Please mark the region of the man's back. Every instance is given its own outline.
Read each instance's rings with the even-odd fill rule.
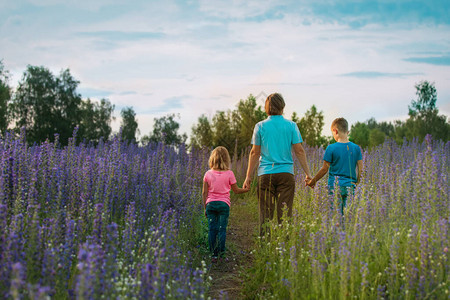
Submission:
[[[292,145],[303,142],[297,126],[294,122],[287,120],[282,115],[277,115],[275,116],[269,116],[267,119],[256,124],[253,137],[252,138],[252,144],[255,145],[261,146],[261,159],[258,171],[258,175],[278,173],[293,173]]]

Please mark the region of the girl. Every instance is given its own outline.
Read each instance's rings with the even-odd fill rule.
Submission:
[[[249,189],[244,189],[237,186],[234,174],[230,169],[231,160],[228,152],[225,147],[219,146],[213,150],[209,159],[210,170],[205,173],[203,181],[203,190],[202,194],[205,211],[208,220],[209,232],[208,236],[209,246],[212,256],[212,262],[217,262],[218,256],[224,254],[225,250],[226,230],[230,208],[230,189],[237,194],[248,192]],[[218,245],[215,244],[218,236]]]

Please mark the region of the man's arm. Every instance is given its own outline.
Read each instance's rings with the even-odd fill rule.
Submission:
[[[362,160],[358,160],[357,163],[357,180],[356,184],[359,184],[362,171],[363,167],[363,163]]]
[[[316,175],[308,182],[307,181],[307,185],[311,187],[311,188],[315,188],[314,187],[317,181],[319,181],[328,171],[330,166],[330,162],[328,162],[324,160],[323,166],[322,167]]]
[[[259,145],[253,145],[251,151],[250,150],[249,160],[246,177],[243,186],[244,189],[250,189],[250,186],[255,169],[259,161],[259,160],[261,153],[261,146]]]
[[[312,177],[311,176],[308,164],[307,162],[306,153],[301,143],[296,143],[298,144],[293,144],[292,148],[293,148],[295,154],[300,163],[301,167],[302,168],[306,175],[306,179],[310,179]]]

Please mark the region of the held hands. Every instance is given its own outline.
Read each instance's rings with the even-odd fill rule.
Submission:
[[[309,186],[309,187],[313,188],[315,187],[316,181],[314,179],[307,175],[305,178],[305,186]]]
[[[243,189],[246,189],[244,190],[249,191],[251,186],[251,178],[247,177],[246,178],[243,185]]]

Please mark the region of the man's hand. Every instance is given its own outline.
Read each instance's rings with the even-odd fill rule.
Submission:
[[[306,176],[305,181],[305,186],[310,186],[308,187],[314,188],[315,186],[316,181],[308,176]]]

